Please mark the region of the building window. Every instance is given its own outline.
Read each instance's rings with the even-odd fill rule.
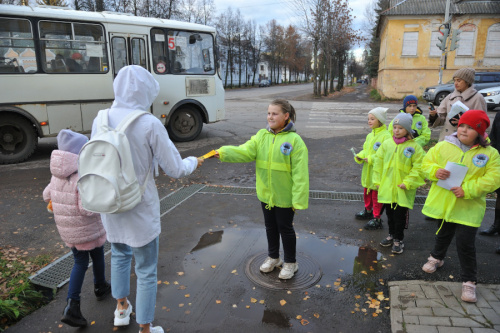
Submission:
[[[404,32],[403,40],[402,55],[403,56],[416,56],[417,54],[418,38],[418,32]]]
[[[492,25],[488,30],[488,34],[486,44],[485,56],[488,57],[500,57],[500,23],[499,23]]]
[[[436,32],[432,32],[431,36],[430,49],[429,56],[432,57],[436,57],[441,56],[442,52],[436,44],[440,43],[439,39],[437,38],[442,35],[441,34],[439,31],[434,31]]]
[[[466,24],[462,26],[461,25],[460,30],[461,30],[460,39],[458,43],[458,48],[456,51],[457,56],[474,56],[475,37],[476,31],[476,26],[472,24]]]
[[[261,65],[260,68],[261,71],[264,71],[264,65]]]

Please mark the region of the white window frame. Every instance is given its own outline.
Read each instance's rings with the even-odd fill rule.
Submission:
[[[457,57],[474,57],[475,55],[477,28],[474,24],[474,28],[466,27],[467,31],[464,31],[463,27],[460,28],[461,32],[459,36],[460,40],[458,42],[458,47],[455,52]],[[471,25],[466,25],[467,27]]]
[[[436,44],[440,42],[438,38],[442,34],[438,31],[433,31],[431,34],[430,48],[429,53],[429,57],[439,57],[441,56],[443,51],[439,49],[439,48]]]
[[[412,57],[416,57],[418,53],[418,40],[419,32],[417,31],[411,31],[407,32],[404,32],[403,36],[402,51],[401,55],[403,56]]]
[[[500,23],[495,23],[497,24],[494,24],[489,27],[487,36],[485,52],[485,57],[500,57]]]

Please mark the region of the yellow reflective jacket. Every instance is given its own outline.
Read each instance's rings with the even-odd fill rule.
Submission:
[[[429,150],[422,164],[422,169],[427,178],[432,181],[432,185],[421,213],[433,218],[479,228],[484,217],[486,206],[486,194],[492,192],[500,186],[500,155],[492,146],[484,147],[477,145],[464,153],[460,147],[456,135],[450,135]],[[436,171],[445,168],[447,161],[460,163],[468,167],[467,173],[461,187],[464,192],[464,197],[456,198],[452,191],[437,186]]]
[[[422,148],[414,139],[406,141],[400,144],[396,144],[393,139],[383,142],[376,154],[373,172],[373,184],[379,185],[378,194],[378,202],[383,203],[395,203],[400,206],[406,207],[412,210],[417,188],[425,183],[421,173],[421,163],[425,153]],[[399,184],[405,184],[406,190],[399,188]]]
[[[365,141],[363,145],[363,150],[356,155],[361,159],[367,158],[368,161],[353,159],[359,164],[363,164],[363,167],[361,177],[361,183],[363,187],[372,190],[377,190],[373,183],[372,174],[373,167],[375,154],[382,143],[383,142],[388,139],[391,139],[391,136],[387,129],[386,125],[381,125],[383,126],[373,129],[367,136]]]
[[[257,196],[260,201],[266,203],[269,207],[292,208],[302,210],[308,208],[309,188],[308,157],[308,149],[300,136],[296,133],[292,121],[282,131],[276,134],[269,130],[263,128],[247,142],[239,146],[224,146],[218,149],[220,160],[224,162],[240,163],[256,161],[256,186]]]
[[[412,125],[412,129],[416,131],[418,135],[414,140],[422,147],[427,144],[430,140],[431,136],[431,131],[428,125],[427,119],[422,114],[421,110],[418,106],[416,111],[413,115]],[[391,121],[388,129],[391,135],[393,135],[393,122]],[[399,112],[406,113],[402,108]]]

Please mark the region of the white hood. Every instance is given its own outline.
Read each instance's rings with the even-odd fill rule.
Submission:
[[[111,108],[148,111],[153,102],[159,93],[159,84],[147,70],[140,66],[132,65],[121,68],[113,83],[115,98]]]

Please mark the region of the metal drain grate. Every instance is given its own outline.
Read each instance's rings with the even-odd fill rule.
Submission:
[[[29,278],[32,283],[41,286],[53,289],[62,287],[66,283],[68,282],[70,277],[71,271],[73,267],[74,262],[73,258],[73,254],[74,253],[70,252],[40,270],[34,275]],[[104,252],[106,256],[111,250],[111,245],[107,241],[104,245]],[[92,265],[92,260],[90,259],[89,267],[93,266]]]
[[[160,211],[161,217],[164,215],[201,190],[206,187],[204,184],[195,184],[183,187],[168,195],[160,200]]]
[[[310,190],[309,195],[311,199],[347,201],[363,201],[363,193],[351,192],[320,191],[314,190]],[[243,187],[219,186],[207,185],[198,193],[234,194],[235,195],[256,195],[256,191],[255,188]],[[419,206],[423,206],[427,197],[418,194],[415,198],[415,205]],[[495,199],[486,199],[486,209],[495,209]]]

